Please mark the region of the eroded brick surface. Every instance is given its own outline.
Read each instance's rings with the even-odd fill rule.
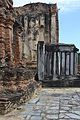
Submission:
[[[11,59],[12,55],[12,51],[11,42],[12,36],[11,38],[12,34],[12,27],[14,23],[15,20],[13,16],[12,15],[12,9],[13,9],[12,5],[12,1],[7,0],[6,2],[5,0],[5,2],[1,0],[0,3],[0,51],[1,55],[0,58],[1,60],[0,61],[1,65],[4,65],[5,61],[8,63],[13,59]]]

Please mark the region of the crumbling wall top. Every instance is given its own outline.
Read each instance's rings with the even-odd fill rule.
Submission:
[[[21,15],[27,12],[29,12],[29,10],[33,12],[34,11],[36,12],[34,13],[41,11],[45,11],[43,12],[49,13],[51,9],[51,13],[54,13],[52,14],[57,13],[58,10],[57,5],[58,4],[49,4],[43,3],[37,2],[39,3],[33,3],[27,4],[23,6],[19,7],[15,7],[17,16],[18,14]]]

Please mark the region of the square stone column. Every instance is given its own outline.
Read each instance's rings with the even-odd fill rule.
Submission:
[[[0,67],[5,65],[5,21],[6,17],[4,13],[2,12],[4,11],[0,11]]]
[[[12,57],[12,41],[11,43],[12,39],[12,31],[13,25],[15,20],[9,12],[6,16],[6,21],[5,34],[6,48],[6,61],[9,66],[13,60]]]
[[[22,28],[19,23],[16,22],[18,21],[16,21],[13,27],[13,52],[15,64],[18,65],[22,59],[21,48],[21,39],[19,38],[21,38],[20,34],[21,36]]]
[[[38,76],[39,80],[43,80],[44,78],[44,68],[45,62],[44,64],[45,60],[44,62],[45,50],[45,46],[44,41],[39,41],[38,44],[38,48],[37,46],[38,51],[37,55],[38,57],[37,61],[38,65],[37,63],[38,71]]]
[[[52,12],[51,17],[51,44],[54,44],[59,42],[59,28],[58,15],[58,11],[57,4],[54,5],[56,6],[52,5],[51,6],[51,14]]]

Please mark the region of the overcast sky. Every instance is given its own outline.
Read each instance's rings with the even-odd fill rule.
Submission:
[[[80,49],[80,0],[45,0],[45,3],[57,3],[59,10],[60,8],[59,13],[59,31],[60,35],[59,36],[60,40],[59,41],[63,43],[74,44]],[[14,4],[14,8],[16,5],[16,7],[18,6],[22,6],[28,3],[37,2],[43,2],[43,0],[13,0]]]

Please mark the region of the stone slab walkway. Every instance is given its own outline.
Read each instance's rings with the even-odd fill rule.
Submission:
[[[49,89],[45,88],[47,89],[42,89],[40,93],[40,94],[35,97],[35,96],[27,103],[26,103],[23,105],[17,108],[17,109],[10,113],[6,115],[2,116],[0,116],[0,120],[8,120],[6,119],[11,120],[80,120],[80,88],[69,88],[57,89],[53,88],[55,89]]]

